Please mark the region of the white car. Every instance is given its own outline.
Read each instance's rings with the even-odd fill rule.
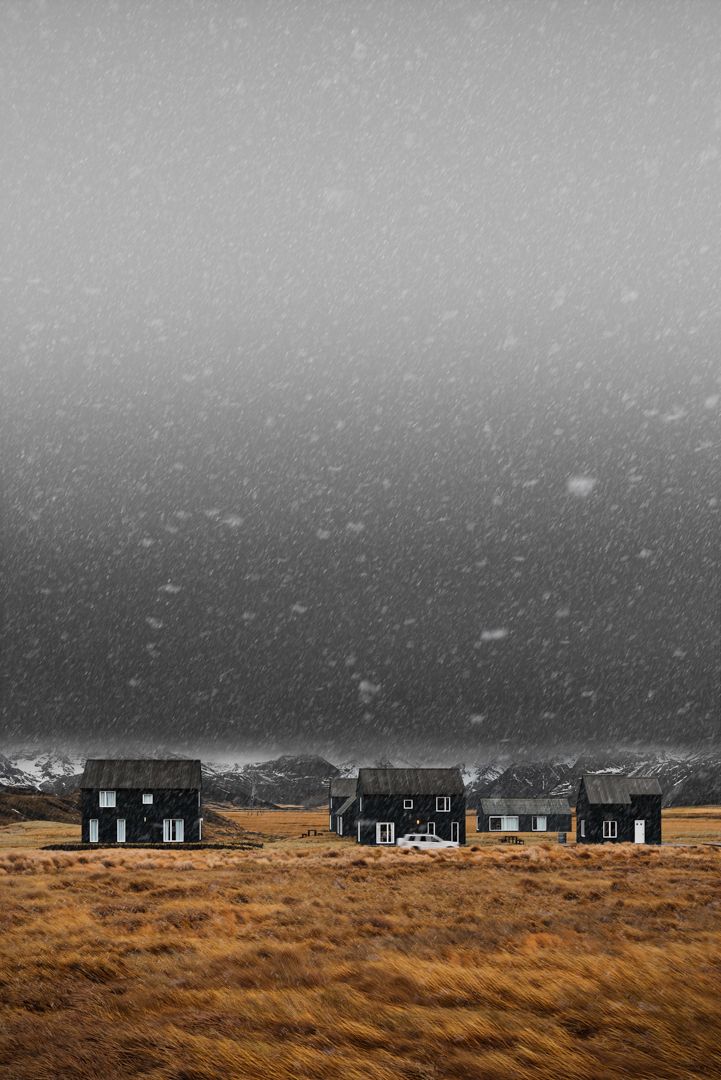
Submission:
[[[433,834],[425,833],[414,833],[401,836],[397,841],[397,846],[401,847],[434,850],[459,847],[458,841],[453,841],[445,840]]]

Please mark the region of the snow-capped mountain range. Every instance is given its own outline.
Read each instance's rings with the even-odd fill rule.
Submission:
[[[471,807],[483,796],[509,797],[544,795],[574,796],[578,779],[583,772],[614,772],[640,776],[657,776],[664,790],[664,805],[721,804],[721,754],[720,750],[712,753],[673,754],[663,751],[648,754],[609,752],[600,752],[561,759],[517,762],[504,757],[480,764],[462,766]],[[203,761],[204,795],[209,800],[248,806],[308,805],[324,802],[330,779],[356,774],[358,764],[346,762],[338,767],[319,755],[284,755],[270,760],[252,763]],[[24,788],[64,795],[76,789],[84,763],[83,756],[31,748],[0,754],[0,787]]]

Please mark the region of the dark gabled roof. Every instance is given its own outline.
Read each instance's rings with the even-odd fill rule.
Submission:
[[[347,778],[339,778],[330,779],[330,797],[351,796],[355,797],[358,779],[357,777]]]
[[[368,795],[463,795],[465,790],[460,768],[422,768],[404,769],[382,768],[360,768],[358,780],[358,793]]]
[[[632,796],[645,795],[661,795],[662,791],[658,779],[654,777],[632,777],[611,773],[584,774],[582,778],[589,804],[625,805],[630,803]]]
[[[336,812],[336,816],[342,816],[357,802],[357,798],[354,793],[346,799],[344,803],[340,806]]]
[[[201,764],[199,760],[172,759],[87,759],[80,784],[81,788],[114,790],[119,789],[201,789]]]
[[[479,801],[483,812],[488,815],[548,815],[571,815],[571,810],[568,800],[564,798],[541,797],[537,798],[483,798]]]

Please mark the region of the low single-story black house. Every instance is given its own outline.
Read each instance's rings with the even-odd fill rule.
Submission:
[[[482,833],[533,832],[569,832],[571,828],[571,809],[567,799],[552,797],[540,797],[538,798],[481,798],[477,816],[477,832]]]
[[[466,839],[466,795],[462,776],[459,768],[416,768],[412,769],[376,768],[361,768],[358,775],[356,837],[360,844],[394,845],[399,837],[414,832],[431,832],[442,838],[464,844]]]
[[[201,765],[200,760],[116,759],[88,759],[81,781],[82,842],[94,844],[199,842],[202,838]]]
[[[348,778],[346,777],[339,777],[331,780],[329,784],[329,830],[333,832],[338,832],[338,824],[336,817],[338,810],[345,804],[349,797],[355,798],[357,782],[357,777]]]
[[[660,845],[662,837],[661,815],[662,792],[658,779],[654,777],[632,777],[607,773],[603,774],[584,774],[580,781],[576,807],[576,839],[578,843],[613,843],[628,842]]]

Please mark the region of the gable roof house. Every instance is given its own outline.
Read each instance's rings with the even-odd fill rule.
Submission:
[[[477,816],[477,831],[481,833],[508,832],[569,832],[571,828],[571,808],[566,798],[542,797],[538,798],[481,798]]]
[[[199,842],[202,838],[202,789],[201,764],[199,760],[170,759],[88,759],[81,780],[81,838],[83,843],[99,844],[132,843],[166,843]]]
[[[399,837],[413,832],[431,832],[443,839],[465,843],[466,795],[462,776],[459,768],[419,768],[415,769],[361,768],[358,775],[356,837],[361,844],[394,845]]]
[[[662,790],[656,777],[630,777],[606,772],[606,774],[584,774],[580,780],[576,808],[576,840],[580,843],[612,843],[627,842],[651,844],[660,844],[662,837],[661,813]]]
[[[346,835],[355,828],[355,819],[354,810],[356,798],[357,777],[350,778],[340,777],[331,780],[329,786],[329,829],[342,835]]]

